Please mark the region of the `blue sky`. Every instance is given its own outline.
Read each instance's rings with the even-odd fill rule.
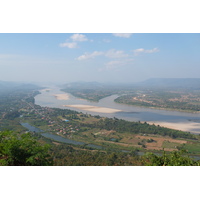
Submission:
[[[133,82],[142,81],[151,78],[200,78],[200,34],[196,33],[155,33],[137,33],[133,34],[127,33],[97,33],[62,33],[58,34],[54,33],[19,33],[1,34],[0,35],[0,80],[9,81],[49,82],[57,82],[62,83],[76,81],[120,82]]]

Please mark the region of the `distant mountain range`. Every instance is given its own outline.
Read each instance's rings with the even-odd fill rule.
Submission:
[[[168,88],[175,89],[199,89],[200,91],[200,78],[154,78],[144,81],[136,83],[109,83],[89,82],[84,82],[84,81],[68,83],[61,86],[63,88],[68,88],[89,89],[94,89],[92,90],[109,88],[112,89],[117,89],[115,88],[121,89],[136,88],[156,88],[160,89],[164,88],[164,89]],[[0,92],[11,90],[26,89],[40,89],[42,88],[34,84],[26,83],[10,82],[4,81],[0,81]]]
[[[139,88],[143,87],[148,88],[159,88],[157,89],[164,88],[169,88],[176,89],[174,88],[181,89],[200,89],[200,79],[198,78],[151,78],[153,79],[148,79],[148,80],[136,83],[120,83],[106,84],[95,82],[75,82],[66,84],[61,87],[66,88],[70,88],[89,89],[99,89],[108,87],[117,88],[115,87],[124,88],[139,87]]]
[[[27,90],[34,89],[39,89],[40,87],[33,84],[25,83],[12,82],[4,81],[0,81],[0,93],[10,92],[11,91],[15,91],[20,89],[21,91],[21,89],[25,90],[29,89]]]
[[[148,87],[165,88],[177,88],[196,89],[200,89],[200,79],[198,78],[153,78],[139,83],[136,85]]]
[[[66,84],[61,87],[66,88],[72,88],[87,89],[93,89],[102,88],[103,86],[103,84],[96,82],[87,82],[81,81],[79,82],[74,82]]]

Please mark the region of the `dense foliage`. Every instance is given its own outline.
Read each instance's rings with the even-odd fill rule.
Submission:
[[[107,150],[102,151],[98,150],[93,150],[83,149],[77,148],[75,149],[70,146],[62,144],[59,144],[59,145],[52,147],[51,152],[52,157],[54,157],[54,165],[57,166],[140,166],[142,165],[140,157],[134,154],[134,152],[131,153],[115,152]]]
[[[52,165],[52,160],[49,154],[48,153],[49,146],[40,144],[38,141],[29,134],[16,134],[9,131],[3,131],[5,132],[0,132],[0,165],[13,166],[41,166]]]
[[[106,119],[102,119],[97,122],[93,124],[89,124],[88,126],[93,127],[97,127],[102,129],[113,130],[114,130],[120,133],[125,132],[136,134],[140,133],[145,134],[152,134],[165,136],[169,136],[173,138],[180,138],[195,139],[197,138],[193,135],[192,134],[181,131],[170,129],[154,125],[150,125],[147,123],[135,122],[131,122],[120,119],[114,118],[115,119],[109,118],[104,118]]]
[[[200,161],[195,161],[187,155],[187,152],[183,150],[179,151],[175,151],[168,153],[164,151],[162,155],[156,155],[152,153],[147,153],[142,156],[138,156],[136,152],[114,152],[111,150],[102,150],[104,151],[96,150],[80,149],[78,148],[74,149],[73,147],[63,144],[58,144],[60,145],[53,146],[51,150],[51,154],[54,159],[54,165],[57,166],[200,166]]]
[[[143,155],[144,162],[143,160],[144,165],[153,166],[199,166],[200,164],[198,161],[195,161],[188,156],[185,151],[181,150],[183,151],[174,151],[168,154],[164,151],[162,156],[159,156],[152,153],[147,153],[144,157]]]
[[[69,93],[71,93],[73,96],[85,99],[92,101],[98,102],[99,100],[103,98],[111,95],[115,93],[114,91],[108,90],[104,90],[88,89],[78,89],[70,88],[66,88],[61,91],[63,91]]]

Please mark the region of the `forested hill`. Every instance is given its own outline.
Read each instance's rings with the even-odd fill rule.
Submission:
[[[145,81],[141,82],[136,85],[141,86],[148,87],[165,88],[177,88],[194,89],[200,89],[200,79],[198,78],[153,78]]]
[[[108,83],[88,82],[75,82],[66,84],[61,86],[64,89],[77,89],[81,90],[88,89],[92,90],[93,89],[104,89],[104,90],[109,88],[110,89],[119,89],[123,90],[137,88],[145,87],[146,88],[163,88],[178,89],[182,88],[189,89],[200,89],[200,78],[152,78],[141,82],[127,83]]]
[[[41,89],[41,87],[39,87],[39,86],[27,83],[10,82],[4,81],[0,81],[0,93],[2,94],[14,91],[23,90]]]

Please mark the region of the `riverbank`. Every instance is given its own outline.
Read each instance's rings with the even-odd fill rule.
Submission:
[[[150,106],[146,106],[138,105],[130,103],[122,103],[114,100],[114,102],[119,104],[133,106],[140,108],[145,108],[155,110],[159,110],[170,111],[174,111],[186,113],[196,114],[200,114],[200,111],[188,110],[179,109],[169,108],[162,107]]]
[[[162,122],[156,121],[154,122],[146,122],[151,125],[153,125],[151,124],[157,125],[168,128],[172,129],[179,130],[187,132],[192,132],[194,134],[199,134],[199,131],[194,131],[200,129],[200,123],[190,122],[182,123],[184,122],[179,123],[175,122],[177,123],[167,122]]]
[[[122,110],[115,109],[103,107],[92,106],[88,105],[78,104],[80,105],[62,105],[65,107],[69,107],[76,108],[81,110],[94,112],[105,113],[112,113],[121,112]]]

